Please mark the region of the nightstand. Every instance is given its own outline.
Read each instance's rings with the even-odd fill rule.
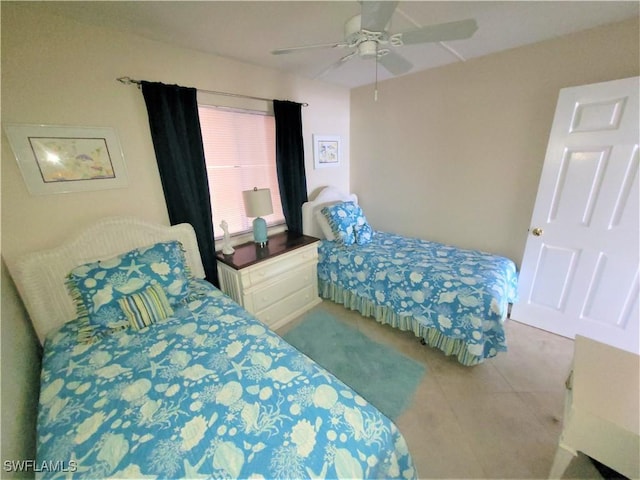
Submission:
[[[561,478],[570,461],[579,451],[618,472],[628,478],[640,478],[640,417],[638,407],[640,399],[640,359],[637,355],[585,337],[577,335],[575,339],[575,348],[572,373],[567,383],[563,428],[549,478]]]
[[[269,237],[267,246],[261,248],[252,242],[236,246],[233,254],[227,255],[217,252],[217,268],[222,291],[228,295],[272,329],[276,329],[321,302],[318,294],[317,271],[317,238],[303,235],[294,235],[284,232]]]

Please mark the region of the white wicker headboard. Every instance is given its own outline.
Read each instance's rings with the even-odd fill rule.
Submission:
[[[7,259],[7,265],[42,345],[48,333],[76,317],[76,310],[65,284],[66,277],[73,268],[82,264],[112,257],[139,247],[151,245],[158,242],[174,240],[181,242],[185,250],[186,259],[193,275],[198,278],[204,278],[204,271],[193,226],[185,223],[173,226],[157,225],[129,217],[110,217],[93,224],[61,245],[52,249],[29,253],[14,259]]]
[[[320,211],[324,206],[339,202],[349,201],[358,204],[358,199],[356,194],[346,194],[332,186],[328,186],[323,189],[316,197],[313,201],[303,203],[302,208],[303,234],[322,239],[326,238],[325,237],[316,219],[316,213]]]

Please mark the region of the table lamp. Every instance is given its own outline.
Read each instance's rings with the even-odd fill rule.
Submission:
[[[273,213],[270,191],[269,188],[259,189],[255,186],[253,190],[243,191],[243,195],[246,217],[255,217],[253,221],[253,234],[255,243],[260,247],[265,247],[268,241],[266,221],[260,216],[265,216]]]

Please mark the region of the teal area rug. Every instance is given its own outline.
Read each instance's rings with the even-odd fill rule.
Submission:
[[[390,347],[377,343],[356,329],[338,320],[328,313],[321,311],[314,311],[307,315],[302,322],[283,336],[285,340],[329,371],[357,392],[370,403],[392,420],[398,417],[408,405],[417,386],[425,372],[424,366]]]

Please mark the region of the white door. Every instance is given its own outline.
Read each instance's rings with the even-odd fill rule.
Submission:
[[[560,92],[525,249],[519,280],[519,302],[514,305],[511,318],[571,338],[578,334],[633,352],[639,353],[639,182],[639,77],[564,89]]]

